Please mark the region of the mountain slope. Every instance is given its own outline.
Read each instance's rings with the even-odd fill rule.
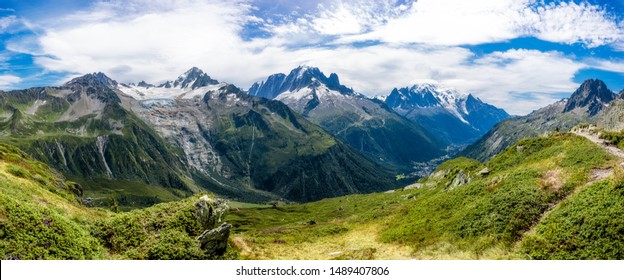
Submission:
[[[99,72],[77,78],[59,87],[34,88],[0,93],[0,111],[4,117],[0,122],[0,140],[18,146],[36,158],[56,167],[66,175],[82,182],[89,182],[88,186],[94,186],[106,182],[115,182],[117,190],[130,190],[135,186],[121,181],[138,182],[149,185],[164,187],[170,198],[186,196],[193,192],[194,187],[188,183],[183,172],[184,160],[175,149],[170,148],[156,133],[138,118],[122,108],[118,95],[108,87],[117,84]],[[161,200],[152,193],[144,193],[129,199],[148,205]],[[103,194],[94,188],[87,187],[87,191],[95,195]]]
[[[423,84],[393,90],[384,101],[397,112],[417,124],[421,125],[428,131],[448,143],[459,145],[471,143],[487,132],[497,123],[510,117],[505,111],[483,102],[470,94],[462,94],[455,90],[443,88],[434,84]]]
[[[566,131],[581,123],[594,123],[596,116],[607,108],[609,103],[615,98],[615,94],[606,88],[603,82],[599,80],[587,80],[575,91],[569,99],[564,99],[555,103],[535,111],[525,116],[512,118],[504,121],[498,124],[491,130],[476,142],[465,149],[460,155],[478,159],[483,161],[490,158],[521,139],[531,137],[536,137],[544,133],[556,130]]]
[[[442,145],[438,140],[419,126],[398,115],[380,101],[367,98],[340,84],[338,76],[332,73],[328,78],[318,68],[301,66],[287,74],[275,74],[268,77],[265,81],[256,83],[249,90],[249,95],[271,98],[282,102],[312,122],[320,126],[353,148],[379,163],[397,170],[409,171],[415,162],[427,161],[443,154]]]
[[[116,89],[123,93],[122,100],[125,107],[136,114],[153,128],[166,140],[183,151],[198,182],[197,174],[217,183],[211,190],[224,195],[259,201],[258,197],[281,198],[297,201],[307,201],[352,193],[370,192],[388,189],[396,184],[392,174],[356,153],[315,125],[309,122],[279,102],[251,96],[232,85],[215,81],[193,89],[199,79],[208,80],[207,75],[194,67],[175,81],[157,87],[125,85],[119,85]]]
[[[221,210],[219,219],[226,217],[221,204],[219,209],[214,200],[200,198],[196,196],[178,201],[156,205],[148,208],[121,213],[116,213],[100,208],[92,208],[81,205],[82,197],[82,186],[67,180],[56,171],[37,161],[15,147],[0,143],[0,256],[1,260],[62,259],[216,259],[231,259],[237,256],[230,250],[224,255],[215,254],[205,248],[196,238],[210,227],[209,223],[202,222],[201,218],[211,217],[210,214],[199,212],[197,202],[204,201],[213,214]]]
[[[624,198],[622,191],[621,159],[615,158],[600,147],[582,137],[567,133],[554,133],[545,137],[525,139],[511,146],[488,162],[482,163],[468,158],[457,158],[441,164],[432,175],[404,188],[387,193],[348,196],[299,205],[290,205],[272,209],[246,209],[232,214],[232,223],[236,228],[234,237],[241,256],[253,259],[293,258],[300,259],[622,259],[624,240],[618,232],[621,226]]]

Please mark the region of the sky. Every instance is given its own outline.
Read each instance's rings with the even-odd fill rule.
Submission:
[[[367,96],[386,95],[394,88],[432,81],[476,96],[515,115],[522,115],[569,96],[585,79],[600,78],[616,93],[624,89],[624,0],[601,1],[469,0],[380,0],[376,1],[344,0],[294,1],[284,0],[109,0],[105,1],[37,0],[1,0],[0,5],[0,91],[38,86],[60,85],[74,77],[99,71],[123,83],[145,81],[156,84],[173,79],[193,66],[199,67],[213,78],[247,89],[255,82],[275,73],[286,73],[300,65],[316,66],[325,73],[337,73],[342,83]]]

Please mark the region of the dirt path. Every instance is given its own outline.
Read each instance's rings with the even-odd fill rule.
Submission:
[[[612,145],[606,145],[603,140],[598,138],[598,136],[590,134],[589,132],[585,130],[580,130],[582,131],[573,131],[574,134],[584,137],[589,140],[593,142],[606,149],[612,154],[617,157],[622,158],[624,159],[624,151],[623,151],[616,147]]]

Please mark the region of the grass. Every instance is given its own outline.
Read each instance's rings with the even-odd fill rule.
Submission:
[[[521,250],[534,259],[624,259],[624,178],[620,176],[610,180],[603,180],[584,189],[575,196],[559,205],[556,210],[545,218],[520,244]]]
[[[485,164],[466,158],[460,158],[448,161],[439,166],[430,178],[420,179],[421,188],[366,195],[355,195],[309,203],[260,209],[241,209],[231,214],[231,220],[235,227],[234,238],[243,258],[262,259],[285,258],[322,259],[345,258],[366,259],[371,258],[478,259],[523,259],[538,254],[528,253],[527,245],[519,246],[540,221],[543,215],[570,196],[579,200],[574,192],[590,182],[590,170],[615,166],[617,162],[604,150],[583,138],[563,133],[556,133],[546,137],[527,139],[519,142]],[[612,254],[573,255],[579,258],[616,258],[620,255]],[[596,223],[617,232],[620,227],[597,218]],[[608,239],[619,246],[624,242],[612,235],[607,235]],[[367,245],[358,246],[348,240],[368,240]],[[557,207],[548,217],[557,217],[564,207]],[[457,178],[464,176],[464,184],[454,188]],[[619,214],[618,209],[602,215],[606,217]],[[552,240],[556,247],[567,240]],[[478,173],[485,167],[489,169],[489,174]],[[548,258],[561,258],[555,254],[548,254]],[[558,218],[553,218],[553,224],[558,224]],[[389,249],[397,254],[388,254]]]
[[[226,221],[233,225],[228,253],[222,259],[528,259],[624,259],[624,170],[619,165],[621,159],[616,159],[600,147],[581,137],[564,133],[555,133],[546,137],[522,140],[486,163],[464,158],[453,159],[440,165],[430,177],[419,180],[420,188],[400,189],[385,193],[351,195],[302,204],[276,204],[272,206],[234,202]],[[197,196],[122,213],[83,207],[76,198],[77,187],[43,164],[35,161],[12,146],[0,144],[0,254],[3,258],[40,259],[211,259],[201,250],[195,238],[203,230],[192,213]],[[609,171],[612,176],[595,178],[595,170]],[[489,172],[481,172],[486,166]]]
[[[0,143],[0,258],[5,259],[209,259],[214,258],[201,250],[199,242],[195,239],[203,230],[193,213],[199,194],[189,198],[129,212],[117,213],[102,208],[89,208],[80,204],[81,186],[68,180],[44,164],[33,159],[15,147]],[[227,259],[239,258],[234,250],[230,250],[227,254],[218,258]]]

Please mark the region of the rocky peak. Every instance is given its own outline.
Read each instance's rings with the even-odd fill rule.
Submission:
[[[155,85],[147,83],[148,82],[142,81],[138,83],[137,86],[139,87],[143,87],[147,88],[151,87],[155,87]]]
[[[94,97],[105,103],[112,102],[120,103],[120,100],[116,93],[112,90],[116,87],[118,83],[100,72],[96,73],[87,74],[83,76],[75,78],[66,83],[64,87],[71,89],[74,93],[68,96],[68,101],[73,102],[76,100],[80,99],[83,94]]]
[[[258,82],[254,83],[249,90],[250,95],[258,96],[272,99],[276,97],[280,94],[287,91],[294,92],[304,88],[310,87],[314,88],[319,86],[324,85],[331,90],[337,91],[342,94],[349,95],[355,94],[353,90],[340,84],[339,78],[337,74],[333,73],[328,77],[324,74],[316,67],[312,67],[303,65],[291,70],[289,74],[287,75],[280,73],[269,76],[266,81]]]
[[[118,83],[107,76],[103,72],[93,73],[84,75],[73,79],[66,83],[65,86],[71,87],[74,86],[102,86],[110,88],[115,88]]]
[[[604,108],[605,108],[607,104],[616,98],[615,93],[608,89],[606,85],[603,81],[596,79],[589,79],[582,83],[580,87],[574,92],[567,102],[564,112],[568,112],[578,108],[585,108],[589,116],[594,116]]]
[[[388,105],[394,108],[400,108],[406,110],[412,109],[416,107],[428,107],[453,105],[467,99],[467,96],[454,89],[444,88],[437,84],[433,83],[423,83],[411,86],[393,90],[386,100]]]
[[[196,67],[193,67],[187,71],[183,74],[178,77],[175,81],[168,81],[158,86],[158,87],[171,88],[187,88],[194,89],[210,85],[215,85],[220,83],[213,79],[205,73],[200,69]]]

